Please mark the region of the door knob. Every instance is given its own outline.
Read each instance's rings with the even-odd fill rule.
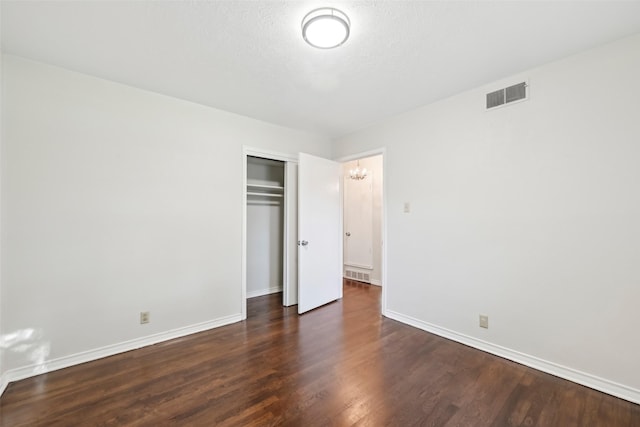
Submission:
[[[301,240],[303,241],[298,241],[298,245],[301,246],[307,246],[309,242],[305,240]]]
[[[346,236],[349,236],[347,237],[351,236],[351,233],[350,232],[346,232]]]

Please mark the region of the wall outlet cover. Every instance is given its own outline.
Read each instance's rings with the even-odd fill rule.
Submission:
[[[140,312],[140,324],[146,324],[150,322],[150,312]]]

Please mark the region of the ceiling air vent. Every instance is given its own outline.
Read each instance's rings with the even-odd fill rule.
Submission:
[[[523,82],[486,94],[486,108],[487,110],[508,104],[513,102],[525,100],[527,99],[527,90],[528,86],[526,82]]]

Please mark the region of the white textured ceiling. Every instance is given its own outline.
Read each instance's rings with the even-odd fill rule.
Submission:
[[[376,121],[492,81],[640,31],[640,1],[588,1],[342,1],[73,1],[2,1],[2,51],[271,122],[334,137],[353,132]],[[304,43],[299,23],[308,11],[319,6],[335,6],[348,14],[353,25],[349,42],[334,50],[317,50]]]

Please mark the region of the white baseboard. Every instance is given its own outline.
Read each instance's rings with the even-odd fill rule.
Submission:
[[[279,287],[275,286],[277,287],[273,287],[257,290],[251,291],[247,291],[247,298],[251,298],[261,296],[284,291],[282,286]]]
[[[4,374],[0,375],[0,397],[1,397],[5,390],[8,384],[7,376],[6,373],[2,373]]]
[[[9,370],[2,375],[2,392],[9,382],[16,381],[53,371],[88,362],[151,345],[230,324],[242,321],[240,313],[212,320],[151,335],[123,342],[54,359],[49,360],[41,364],[26,366]]]
[[[371,278],[370,283],[371,285],[380,286],[382,286],[382,284],[380,280],[372,279]]]
[[[481,350],[535,369],[623,399],[640,405],[640,390],[564,366],[504,347],[497,345],[432,324],[387,309],[384,316],[406,324],[466,345]]]

